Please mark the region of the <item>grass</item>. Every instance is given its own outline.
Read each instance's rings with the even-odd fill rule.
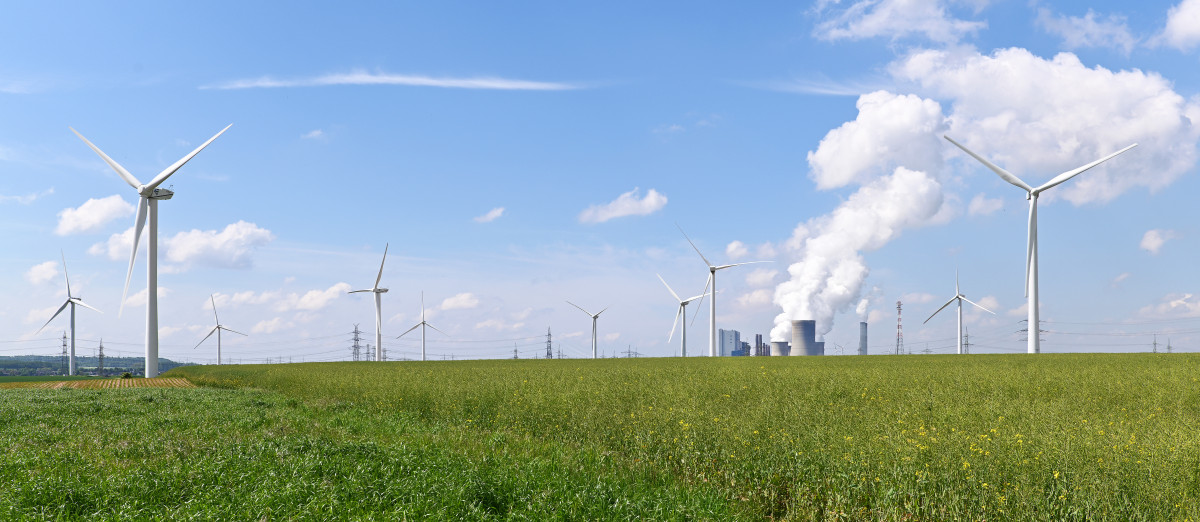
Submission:
[[[0,426],[0,446],[9,448],[0,465],[0,491],[20,491],[0,498],[0,513],[35,518],[77,515],[110,518],[441,518],[908,520],[1189,520],[1200,514],[1200,357],[1185,354],[1047,355],[1036,356],[958,356],[415,362],[186,367],[169,372],[208,388],[163,390],[11,390],[0,392],[0,417],[17,419]],[[36,445],[17,441],[53,437]],[[80,491],[79,503],[62,491]]]

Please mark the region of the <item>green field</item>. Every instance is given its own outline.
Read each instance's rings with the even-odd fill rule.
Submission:
[[[333,363],[178,368],[166,376],[185,376],[205,389],[0,390],[0,517],[203,518],[234,519],[504,519],[1075,520],[1188,520],[1200,515],[1200,357],[1185,354],[945,356]]]

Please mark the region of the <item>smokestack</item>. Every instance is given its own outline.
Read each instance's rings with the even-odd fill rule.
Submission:
[[[800,320],[796,321],[792,321],[792,332],[791,355],[797,356],[806,355],[820,355],[817,351],[816,340],[815,342],[816,326],[816,320]]]
[[[790,347],[786,341],[772,341],[770,344],[770,356],[785,356],[789,355],[790,351]]]
[[[867,347],[868,343],[868,322],[860,322],[860,340],[859,344],[858,355],[868,355],[868,351]]]

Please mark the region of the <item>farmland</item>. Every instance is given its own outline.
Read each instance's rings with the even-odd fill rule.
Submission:
[[[612,519],[643,518],[843,520],[876,519],[1073,519],[1154,520],[1195,518],[1200,509],[1200,356],[1137,354],[1132,355],[946,356],[337,363],[178,368],[165,377],[186,377],[200,389],[54,390],[0,390],[0,441],[7,449],[0,477],[0,513],[38,518],[53,516],[271,518],[543,518]]]

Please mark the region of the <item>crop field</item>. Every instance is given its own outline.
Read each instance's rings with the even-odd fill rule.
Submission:
[[[0,517],[311,519],[685,519],[718,520],[1190,520],[1200,512],[1200,357],[1187,354],[946,356],[333,363],[177,368],[165,376],[186,378],[201,388],[102,390],[0,390],[0,492]]]
[[[7,388],[46,388],[59,389],[63,388],[86,389],[136,388],[157,388],[196,387],[191,382],[183,378],[132,378],[126,379],[74,378],[70,380],[59,380],[67,378],[58,377],[50,379],[24,380],[18,381],[0,381],[0,389]]]

